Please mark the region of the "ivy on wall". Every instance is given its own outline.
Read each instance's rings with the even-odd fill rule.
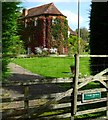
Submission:
[[[39,46],[44,47],[51,49],[49,48],[56,48],[58,49],[58,53],[62,54],[61,53],[63,52],[63,48],[66,47],[67,47],[68,41],[67,42],[68,36],[68,23],[66,19],[66,18],[58,16],[54,19],[54,16],[41,16],[37,18],[37,26],[33,25],[34,21],[34,20],[33,18],[30,22],[28,19],[29,24],[28,22],[28,27],[26,29],[26,35],[28,36],[27,39],[31,33],[31,37],[33,33],[35,36],[35,38],[32,37],[33,41],[32,39],[30,43],[29,44],[30,46],[34,48],[35,46],[41,47]],[[39,43],[36,45],[35,43]],[[34,40],[35,42],[34,44]]]
[[[53,20],[52,26],[51,29],[52,37],[52,41],[55,41],[53,42],[53,46],[54,46],[58,48],[58,53],[62,54],[61,53],[61,52],[64,46],[65,48],[67,46],[68,32],[68,23],[66,19],[66,18],[57,17],[57,18]]]
[[[52,47],[51,41],[53,40],[51,39],[52,37],[51,29],[52,17],[47,17],[46,20],[46,42],[47,46],[45,47],[50,48]]]

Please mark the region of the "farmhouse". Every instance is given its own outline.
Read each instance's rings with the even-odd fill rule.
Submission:
[[[51,4],[46,4],[41,6],[29,9],[23,9],[22,15],[22,19],[23,29],[21,33],[22,35],[22,39],[24,40],[25,46],[29,54],[30,53],[36,53],[36,48],[40,48],[42,49],[47,48],[48,50],[51,49],[57,49],[57,52],[60,54],[67,54],[68,50],[67,42],[68,36],[68,23],[66,19],[66,16],[61,13],[55,6],[53,3],[49,3]]]

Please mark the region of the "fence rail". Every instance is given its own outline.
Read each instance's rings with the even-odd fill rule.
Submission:
[[[76,61],[75,62],[76,67],[75,72],[75,76],[73,82],[74,82],[73,85],[74,83],[73,92],[73,97],[72,101],[73,100],[72,104],[73,108],[72,113],[72,120],[74,120],[74,117],[80,115],[94,113],[104,111],[106,111],[106,115],[108,118],[108,109],[106,108],[108,108],[107,104],[108,106],[108,90],[107,92],[108,86],[108,75],[105,74],[108,73],[108,68],[106,68],[102,71],[98,73],[93,76],[91,76],[87,78],[80,83],[79,82],[79,70],[80,64],[79,66],[80,60],[80,58],[89,57],[108,57],[108,55],[76,55],[75,58]],[[99,83],[100,84],[100,88],[89,89],[85,88],[85,90],[82,90],[83,87],[88,85],[91,82],[95,82],[95,81]],[[84,110],[80,110],[80,107],[83,106]],[[80,99],[78,102],[78,95],[80,95]],[[93,97],[96,95],[98,95],[98,97]],[[101,104],[98,104],[98,106],[95,104],[99,103]],[[105,104],[102,103],[104,102]],[[102,87],[104,88],[101,88]],[[87,107],[88,106],[90,107]]]
[[[108,116],[108,91],[107,92],[108,86],[108,75],[105,74],[108,73],[108,68],[100,72],[93,76],[93,75],[86,77],[81,78],[79,75],[79,61],[81,57],[108,57],[108,55],[78,55],[80,56],[75,56],[75,67],[76,69],[74,78],[64,78],[48,79],[42,78],[36,79],[32,81],[22,82],[15,82],[3,83],[2,85],[3,87],[16,86],[21,86],[24,88],[23,92],[24,92],[23,96],[19,97],[13,97],[2,98],[2,106],[4,106],[7,104],[13,104],[9,106],[9,108],[3,107],[1,112],[2,114],[3,120],[8,119],[8,120],[11,119],[12,120],[13,118],[18,120],[23,119],[32,119],[36,118],[37,120],[40,119],[44,119],[65,118],[69,118],[74,119],[74,117],[85,114],[93,113],[97,112],[106,111],[106,116]],[[49,94],[45,94],[37,96],[31,96],[29,92],[30,91],[29,87],[33,85],[38,85],[52,84],[70,84],[71,86],[71,88],[63,92]],[[95,92],[99,92],[102,94],[100,98],[98,99],[91,100],[84,102],[83,101],[82,95],[90,93],[88,94],[97,93]],[[91,82],[95,82],[95,81],[101,84],[101,87],[97,88],[89,88],[91,89],[84,88],[82,88],[86,86]],[[102,103],[105,102],[105,106],[100,106],[96,108],[91,108],[96,105],[93,104]],[[83,109],[81,108],[87,105],[89,105],[93,106],[89,109],[88,107],[84,107],[87,108],[82,110]],[[21,103],[22,102],[21,106],[16,108],[15,104]],[[36,101],[40,101],[43,100],[40,104]]]
[[[2,83],[3,88],[4,87],[9,86],[19,86],[30,85],[43,84],[49,84],[62,83],[71,83],[73,79],[73,78],[68,79],[70,78],[61,78],[47,79],[43,78],[39,78],[34,80],[29,81],[29,80],[26,82],[16,82],[12,81],[14,82],[10,81],[9,83]]]
[[[59,78],[49,79],[39,78],[37,79],[36,79],[32,81],[30,80],[29,82],[29,80],[26,82],[17,82],[11,81],[8,83],[2,83],[2,87],[15,86],[24,86],[29,85],[44,84],[49,84],[64,83],[72,83],[73,82],[73,78]],[[105,70],[101,73],[98,74],[100,75],[96,74],[96,76],[90,75],[92,76],[80,78],[79,76],[78,82],[82,82],[88,80],[92,80],[95,79],[93,80],[100,79],[107,81],[106,77],[107,79],[108,77],[107,75],[105,75],[101,76],[102,73],[103,74],[104,71],[105,74],[108,70],[108,69],[105,69]]]
[[[13,108],[11,108],[11,113],[9,107],[8,109],[4,109],[3,112],[3,117],[15,116],[23,114],[25,114],[27,109],[28,109],[34,113],[36,110],[37,112],[37,107],[40,105],[35,106],[35,108],[31,108],[31,106],[29,106],[29,102],[33,100],[46,99],[50,99],[48,100],[53,102],[47,104],[54,110],[59,109],[70,108],[72,107],[71,102],[72,101],[66,101],[62,103],[55,103],[58,101],[52,101],[54,99],[58,99],[58,97],[62,97],[61,98],[67,97],[71,97],[72,90],[73,90],[72,88],[65,92],[60,93],[56,93],[48,95],[37,96],[31,97],[33,96],[29,96],[29,86],[38,84],[43,83],[41,82],[35,82],[33,83],[32,81],[32,84],[27,83],[25,84],[24,82],[24,86],[23,86],[25,90],[24,89],[25,93],[24,91],[24,97],[4,98],[2,100],[3,104],[6,103],[11,102],[11,103],[13,102],[24,101],[24,109],[23,107],[19,109],[20,108],[15,109],[15,107]],[[96,91],[101,92],[105,92],[108,90],[105,88],[95,88],[97,89],[82,90],[78,91],[78,95],[82,95],[82,93],[87,93],[98,92]],[[103,98],[102,98],[96,101],[93,101],[89,102],[89,104],[97,103],[99,102],[103,102],[107,101],[107,98],[105,97]],[[81,88],[83,84],[84,85],[85,80],[87,81],[87,79],[90,81],[89,79],[93,78],[93,76],[91,77],[86,79],[85,78],[79,79],[80,84]],[[88,111],[80,112],[76,113],[76,115],[80,115],[86,113],[84,114],[91,113],[94,112],[94,110],[91,110],[91,112],[90,111],[90,110]],[[80,101],[78,101],[77,104],[78,106],[82,106],[88,104],[88,103],[83,103]],[[66,80],[68,80],[64,82],[66,83],[71,83],[72,79],[68,79],[70,80],[65,79]],[[106,80],[104,81],[107,81],[107,77],[105,76],[104,78],[103,76],[99,78]],[[63,80],[64,81],[64,79],[59,79],[58,80],[57,84],[58,83],[62,83],[61,81]],[[14,84],[19,86],[20,84],[13,83],[12,85],[14,86]],[[106,108],[102,109],[100,107],[99,111],[102,110],[106,110]],[[69,112],[67,115],[68,117],[72,115]],[[9,86],[12,84],[8,84],[5,86]],[[60,116],[64,117],[62,115],[58,115],[60,118]],[[59,98],[58,102],[60,100],[62,99]],[[52,82],[50,81],[49,83],[51,84]],[[46,83],[45,81],[44,84]],[[47,83],[48,85],[48,82]],[[4,112],[5,111],[7,112]],[[51,119],[51,116],[50,117]]]
[[[106,57],[104,58],[108,57],[108,55],[79,55],[79,57]]]
[[[56,115],[51,114],[49,118],[58,117],[63,117],[64,115],[61,114],[64,114],[64,108],[71,108],[71,100],[70,102],[71,91],[72,89],[69,91],[59,93],[45,94],[37,96],[33,96],[29,95],[29,87],[33,85],[44,84],[53,84],[58,83],[56,84],[67,83],[72,83],[72,79],[65,78],[58,78],[56,79],[37,79],[33,81],[23,82],[12,82],[5,84],[3,82],[3,87],[16,86],[22,86],[24,89],[24,96],[11,98],[11,97],[6,98],[2,98],[2,105],[7,103],[14,104],[16,102],[22,102],[23,100],[23,104],[20,108],[16,108],[16,106],[10,105],[10,108],[2,108],[2,115],[3,119],[6,119],[7,116],[8,120],[10,118],[18,116],[21,120],[23,118],[27,118],[31,117],[31,120],[34,116],[37,117],[39,119],[38,117],[42,118],[39,116],[45,112],[45,111],[48,112],[51,110],[56,112],[55,113]],[[30,106],[30,102],[31,104],[33,100],[35,104],[38,100],[43,100],[43,103],[39,105],[40,104]],[[68,113],[66,114],[65,112],[65,116],[65,117],[70,115],[70,111],[68,109],[69,115]],[[38,111],[40,111],[42,112],[38,114],[40,115],[34,115],[34,113],[38,113]],[[62,112],[58,113],[57,114],[56,110],[62,110]],[[44,115],[43,118],[47,118],[48,116]],[[56,102],[60,100],[62,99],[62,101],[60,102]],[[66,100],[64,99],[65,97],[66,99]],[[27,112],[28,110],[29,112],[29,113]]]

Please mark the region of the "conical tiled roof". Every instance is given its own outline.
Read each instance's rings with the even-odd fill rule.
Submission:
[[[48,3],[50,4],[41,5],[43,6],[35,7],[30,9],[29,8],[27,12],[28,14],[24,17],[30,17],[42,15],[48,14],[46,15],[59,15],[64,16],[55,6],[53,3]],[[66,17],[66,16],[65,15],[65,17]]]

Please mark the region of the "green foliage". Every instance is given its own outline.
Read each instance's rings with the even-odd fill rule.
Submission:
[[[72,55],[77,54],[78,50],[78,37],[76,36],[70,35],[68,39],[69,55]],[[85,51],[85,49],[87,45],[85,41],[84,40],[80,38],[80,53],[86,52]]]
[[[21,3],[19,2],[3,2],[2,5],[2,27],[3,25],[2,30],[2,48],[3,58],[2,62],[3,64],[2,68],[3,74],[3,78],[5,75],[6,72],[7,74],[7,66],[10,60],[9,53],[13,53],[15,54],[19,53],[18,49],[22,48],[22,43],[19,39],[20,37],[18,35],[18,26],[17,21],[19,17],[20,14],[19,13],[20,7],[17,6]]]
[[[9,48],[8,46],[9,51],[8,54],[11,55],[15,55],[24,54],[25,52],[23,45],[23,41],[19,39],[21,38],[18,36],[12,36],[12,38]]]
[[[64,45],[66,46],[68,43],[68,22],[65,18],[64,20],[64,28],[62,28],[63,33],[64,37]]]
[[[73,55],[77,53],[78,47],[78,40],[77,36],[74,36],[70,35],[70,37],[68,39],[68,43],[69,51],[69,55],[73,54]]]
[[[61,26],[61,22],[60,19],[56,18],[55,20],[54,18],[54,24],[52,26],[52,34],[55,40],[57,40],[61,39],[61,37],[59,33],[58,35],[59,31],[61,34],[61,28],[62,30]]]
[[[53,37],[53,41],[55,41],[53,44],[54,47],[58,48],[58,49],[59,54],[61,50],[60,50],[62,47],[67,45],[68,31],[68,23],[65,17],[64,19],[62,18],[57,18],[55,19],[54,20],[54,21],[52,25],[51,32]]]
[[[89,30],[88,32],[87,28],[83,27],[84,28],[80,28],[80,36],[84,41],[89,42]],[[77,34],[78,33],[78,29],[76,29]]]
[[[55,40],[56,39],[57,40],[63,38],[66,40],[68,36],[67,32],[68,30],[68,25],[67,20],[62,18],[63,19],[57,18],[55,19],[54,20],[54,24],[52,26],[52,34]],[[58,33],[59,33],[59,34],[58,35]]]

